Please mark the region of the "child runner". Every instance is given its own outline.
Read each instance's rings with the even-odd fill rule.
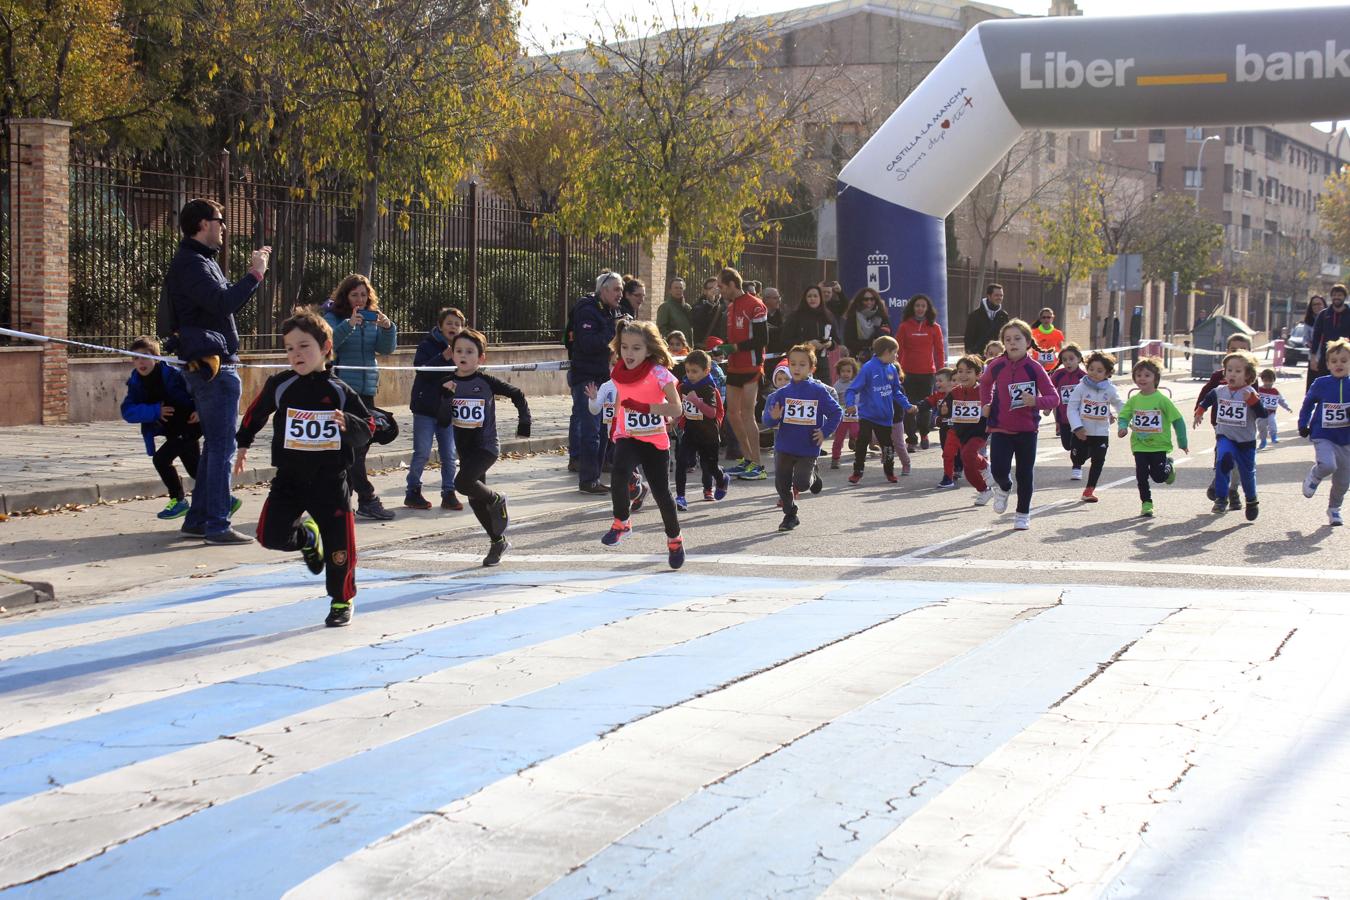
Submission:
[[[299,310],[280,327],[290,369],[269,377],[244,415],[237,434],[236,474],[243,472],[248,448],[268,420],[272,419],[271,463],[277,470],[258,521],[257,540],[265,548],[290,552],[299,550],[311,573],[326,572],[326,586],[332,602],[324,625],[334,627],[349,625],[354,610],[356,553],[354,524],[347,473],[356,456],[356,447],[369,443],[375,425],[359,394],[333,375],[327,361],[333,352],[331,326],[314,310]]]
[[[167,521],[184,516],[189,508],[182,481],[174,466],[174,459],[181,459],[188,476],[195,478],[200,455],[201,431],[193,403],[183,375],[175,368],[160,361],[134,356],[132,371],[126,383],[127,393],[121,404],[122,418],[129,423],[139,423],[145,447],[169,494],[168,504],[156,516]],[[131,351],[157,356],[161,355],[160,343],[151,336],[135,338],[130,347]],[[155,437],[162,435],[166,439],[159,449],[155,449]],[[238,508],[238,500],[233,498],[231,513]]]
[[[1277,418],[1277,409],[1282,407],[1287,411],[1293,411],[1275,386],[1277,374],[1273,369],[1267,368],[1259,374],[1262,385],[1257,389],[1262,404],[1269,414],[1266,418],[1258,420],[1259,449],[1266,449],[1268,436],[1271,444],[1278,444]]]
[[[614,425],[615,457],[611,493],[614,521],[601,540],[604,545],[613,546],[632,530],[630,524],[631,500],[627,486],[639,466],[661,513],[667,539],[669,565],[676,570],[682,566],[685,556],[676,507],[668,487],[669,441],[665,420],[679,416],[683,408],[675,379],[669,368],[673,363],[667,347],[653,322],[643,321],[626,325],[615,338],[615,349],[620,357],[611,374],[617,390],[618,404]]]
[[[829,388],[811,377],[816,367],[816,352],[809,345],[799,344],[789,349],[788,358],[791,375],[791,384],[777,390],[768,398],[762,421],[766,427],[777,428],[775,439],[775,484],[784,513],[778,531],[790,531],[799,524],[796,496],[817,484],[815,468],[820,446],[837,428],[844,412]]]
[[[413,415],[413,451],[408,470],[404,507],[421,510],[431,509],[432,505],[422,494],[422,477],[434,439],[440,461],[441,509],[461,511],[463,507],[454,490],[456,456],[452,423],[439,424],[442,388],[449,380],[450,372],[418,371],[414,377],[409,404]],[[414,356],[414,367],[448,367],[453,365],[452,341],[466,323],[465,315],[457,308],[447,307],[440,310],[436,324],[421,341]]]
[[[943,477],[936,487],[943,488],[957,488],[955,477],[962,464],[959,451],[949,459],[947,449],[947,440],[950,430],[950,406],[944,402],[954,385],[954,369],[950,367],[942,367],[935,375],[935,391],[918,404],[921,411],[928,410],[939,431],[939,446],[943,453]]]
[[[1111,379],[1115,369],[1116,357],[1100,351],[1094,351],[1088,355],[1084,375],[1070,393],[1067,403],[1067,423],[1064,427],[1072,434],[1071,461],[1080,476],[1083,462],[1090,462],[1087,484],[1082,494],[1083,502],[1096,502],[1095,489],[1101,476],[1108,447],[1111,424],[1120,413],[1123,404]]]
[[[850,357],[844,357],[837,361],[835,368],[837,379],[833,386],[837,400],[844,406],[842,422],[835,431],[831,449],[831,469],[839,469],[840,459],[845,440],[856,441],[858,436],[859,422],[857,407],[846,405],[845,398],[848,387],[858,375],[859,369],[857,361]]]
[[[1012,483],[1010,477],[1014,456],[1016,461],[1017,501],[1014,528],[1023,531],[1030,527],[1030,508],[1034,487],[1034,469],[1040,412],[1053,409],[1059,404],[1059,398],[1044,368],[1029,356],[1032,340],[1031,327],[1019,319],[1014,319],[1003,326],[999,337],[1005,348],[1004,355],[990,362],[980,378],[980,394],[990,436],[989,448],[995,512],[1001,514],[1006,510]]]
[[[903,385],[905,378],[904,372],[898,366],[902,389],[894,398],[892,415],[891,440],[895,454],[901,463],[901,476],[909,476],[911,472],[911,458],[904,431],[905,423],[910,412],[915,409],[914,404],[910,402],[903,390]]]
[[[473,329],[465,328],[456,335],[452,345],[456,370],[446,385],[447,396],[443,402],[442,420],[453,423],[459,466],[454,487],[469,500],[469,506],[491,540],[482,566],[496,566],[511,545],[505,536],[509,521],[506,496],[487,488],[486,473],[498,460],[500,448],[496,416],[496,396],[506,396],[518,410],[517,437],[530,437],[532,421],[525,394],[518,388],[479,370],[487,356],[485,335]]]
[[[1139,392],[1132,395],[1119,412],[1119,438],[1131,434],[1131,448],[1135,458],[1136,480],[1141,502],[1141,516],[1152,517],[1154,513],[1150,482],[1173,484],[1175,472],[1170,454],[1173,445],[1171,431],[1175,431],[1177,447],[1188,454],[1187,437],[1183,417],[1169,398],[1158,390],[1161,374],[1161,360],[1144,356],[1135,365],[1131,373]],[[1080,396],[1085,396],[1089,391],[1086,381]]]
[[[1074,436],[1067,417],[1067,406],[1073,390],[1085,375],[1082,365],[1083,358],[1081,349],[1075,343],[1066,343],[1060,348],[1057,366],[1049,368],[1051,380],[1058,394],[1060,402],[1053,412],[1056,430],[1064,450],[1070,452],[1071,480],[1082,480],[1081,461],[1074,459]]]
[[[1197,413],[1210,392],[1225,380],[1224,368],[1222,362],[1199,392],[1196,403],[1196,409]],[[1250,351],[1251,347],[1250,339],[1245,334],[1235,333],[1227,338],[1227,353]],[[1229,509],[1236,510],[1242,508],[1238,495],[1238,485],[1235,481],[1230,484],[1231,492],[1228,499]],[[1214,483],[1212,480],[1206,494],[1209,500],[1214,501],[1216,496]],[[1210,418],[1211,424],[1215,424],[1215,413],[1212,411]]]
[[[1215,498],[1213,512],[1220,513],[1231,507],[1232,498],[1229,493],[1231,469],[1237,467],[1246,501],[1246,520],[1255,521],[1259,511],[1255,476],[1256,420],[1268,416],[1253,385],[1257,378],[1256,358],[1246,351],[1225,355],[1223,362],[1225,381],[1210,392],[1196,411],[1194,426],[1199,428],[1205,408],[1214,408],[1216,420],[1215,477]]]
[[[892,431],[896,403],[906,410],[911,406],[902,391],[899,368],[895,363],[899,345],[891,336],[883,335],[874,339],[872,346],[873,355],[862,367],[858,375],[846,390],[844,402],[845,407],[857,407],[860,418],[853,470],[848,482],[856,484],[861,480],[869,443],[874,439],[880,442],[883,470],[888,481],[895,484],[898,480],[894,473],[894,452],[892,442]]]
[[[1315,452],[1315,461],[1303,483],[1303,496],[1312,499],[1320,482],[1327,477],[1332,478],[1327,514],[1330,526],[1342,526],[1341,504],[1350,483],[1350,340],[1339,338],[1327,344],[1323,354],[1323,363],[1330,373],[1316,379],[1305,396],[1298,420],[1299,434],[1304,437],[1311,437]]]
[[[990,363],[996,358],[1003,355],[1005,351],[1004,344],[998,340],[990,340],[985,346],[981,355],[986,365]]]
[[[944,474],[949,474],[954,482],[956,460],[960,458],[965,477],[977,492],[975,506],[983,506],[994,496],[983,474],[988,464],[981,454],[987,439],[986,421],[983,413],[978,380],[985,367],[982,358],[973,354],[967,354],[957,361],[953,377],[954,385],[941,405],[952,422],[944,444]]]
[[[728,492],[730,478],[718,464],[720,445],[719,432],[724,413],[721,395],[711,375],[711,359],[705,351],[696,350],[689,353],[684,362],[685,375],[679,386],[682,402],[680,457],[676,462],[676,508],[681,511],[688,510],[685,492],[688,470],[696,458],[701,466],[704,501],[724,500]]]
[[[1053,309],[1046,307],[1040,311],[1037,325],[1032,329],[1036,357],[1047,372],[1054,371],[1061,362],[1060,355],[1066,344],[1066,335],[1054,325],[1055,315]],[[1081,350],[1078,355],[1081,362]]]

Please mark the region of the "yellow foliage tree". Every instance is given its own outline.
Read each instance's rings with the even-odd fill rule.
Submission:
[[[1326,180],[1323,193],[1317,209],[1322,228],[1330,235],[1332,248],[1342,257],[1350,257],[1350,166]]]
[[[1049,206],[1037,206],[1032,213],[1033,231],[1027,245],[1049,264],[1045,267],[1058,277],[1065,292],[1070,281],[1110,265],[1111,257],[1106,251],[1104,239],[1105,228],[1100,197],[1102,189],[1100,172],[1081,173],[1068,180],[1058,202]]]

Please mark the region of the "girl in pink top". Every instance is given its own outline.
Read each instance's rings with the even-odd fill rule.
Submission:
[[[993,360],[985,369],[980,380],[980,397],[989,430],[990,473],[994,482],[993,505],[996,513],[1005,513],[1012,486],[1010,477],[1014,456],[1016,460],[1017,502],[1014,529],[1021,530],[1029,529],[1029,514],[1034,485],[1034,469],[1040,413],[1059,406],[1059,396],[1043,367],[1027,354],[1033,343],[1032,331],[1026,322],[1016,318],[1002,327],[999,337],[1005,348],[1004,355]]]
[[[669,566],[678,569],[685,560],[678,516],[668,481],[670,443],[666,420],[678,417],[682,410],[675,376],[669,371],[674,362],[668,348],[652,321],[624,323],[619,329],[613,344],[618,360],[611,373],[616,392],[613,428],[614,454],[611,488],[614,523],[601,540],[607,546],[613,546],[632,530],[629,521],[631,506],[629,484],[636,469],[640,466],[652,495],[660,511],[668,541]]]
[[[936,322],[936,312],[931,300],[926,294],[916,294],[911,299],[905,310],[896,335],[900,348],[898,361],[904,374],[903,388],[907,397],[919,399],[932,395],[935,387],[935,373],[945,366],[945,349],[942,328]],[[931,413],[925,409],[921,413],[916,405],[904,417],[905,446],[909,452],[929,446],[928,436],[931,429]]]

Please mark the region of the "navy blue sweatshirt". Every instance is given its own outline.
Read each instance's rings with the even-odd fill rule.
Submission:
[[[495,414],[495,396],[505,396],[515,405],[518,415],[517,436],[529,437],[532,421],[525,394],[519,388],[477,370],[473,375],[464,377],[452,372],[449,381],[455,385],[453,393],[442,390],[440,423],[453,423],[456,450],[461,454],[468,452],[485,451],[495,456],[501,452]]]
[[[766,400],[762,420],[766,427],[776,427],[775,451],[798,456],[816,457],[820,446],[814,441],[812,432],[819,428],[827,440],[834,433],[841,421],[843,412],[832,391],[813,377],[800,381],[794,381],[772,393]],[[778,404],[783,406],[781,419],[773,417],[773,411]]]

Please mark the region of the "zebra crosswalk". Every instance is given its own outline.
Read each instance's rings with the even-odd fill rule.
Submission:
[[[1021,896],[1062,891],[1090,896],[1192,895],[1279,896],[1268,890],[1350,884],[1350,794],[1339,775],[1350,763],[1350,685],[1342,652],[1350,627],[1340,596],[881,580],[802,580],[586,569],[445,574],[363,572],[356,622],[341,631],[317,626],[324,600],[292,567],[251,567],[214,580],[167,585],[162,592],[0,622],[0,890],[13,896],[368,897],[374,896],[723,897],[806,895]],[[1278,827],[1289,852],[1247,853],[1250,827]]]

